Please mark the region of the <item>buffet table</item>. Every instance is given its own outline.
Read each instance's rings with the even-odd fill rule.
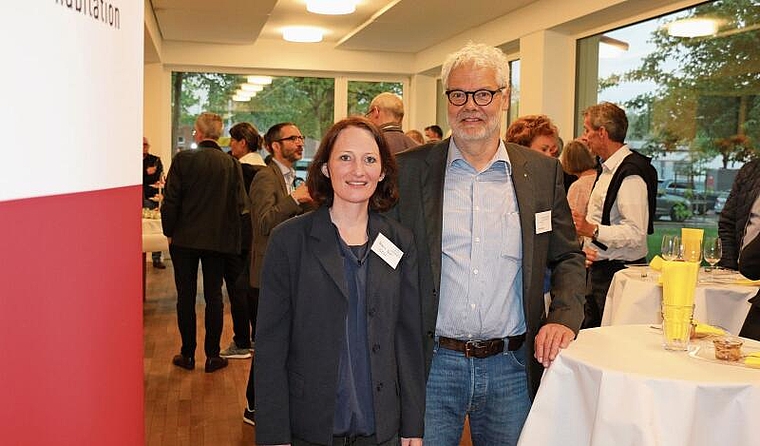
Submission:
[[[694,353],[665,351],[662,346],[662,332],[647,325],[622,325],[581,330],[577,340],[561,353],[545,373],[520,438],[519,446],[547,445],[580,446],[634,445],[707,446],[722,444],[737,446],[758,445],[756,414],[760,413],[760,370],[703,359]],[[760,343],[745,339],[745,347],[753,351],[760,350]],[[703,350],[711,344],[701,341]]]
[[[601,325],[642,324],[658,324],[662,321],[660,310],[662,295],[662,286],[658,282],[659,274],[646,267],[631,267],[618,271],[614,276],[608,292]],[[695,294],[695,302],[694,319],[700,322],[722,327],[734,334],[738,334],[750,308],[748,300],[757,294],[758,287],[735,271],[719,270],[712,276],[708,273],[700,272],[699,282]]]

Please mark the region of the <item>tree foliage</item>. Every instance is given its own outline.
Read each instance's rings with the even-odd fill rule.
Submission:
[[[670,18],[660,20],[662,26],[652,33],[650,40],[657,49],[644,57],[640,66],[619,76],[601,80],[600,87],[606,88],[628,81],[653,81],[659,88],[639,95],[626,102],[625,106],[635,114],[634,130],[646,136],[645,150],[652,154],[687,149],[696,168],[717,156],[721,156],[725,167],[731,162],[743,162],[759,156],[760,125],[760,59],[757,52],[760,47],[760,8],[755,0],[720,0],[696,6],[685,15],[689,18],[714,18],[720,21],[720,30],[716,35],[700,38],[687,38],[671,36],[664,25]]]

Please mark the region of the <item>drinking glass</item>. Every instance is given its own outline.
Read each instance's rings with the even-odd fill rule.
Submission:
[[[682,240],[680,245],[679,254],[679,259],[689,262],[701,263],[702,259],[702,240],[693,240],[686,244]]]
[[[720,237],[706,237],[703,252],[705,261],[710,265],[709,269],[710,273],[710,277],[711,281],[714,281],[714,271],[715,265],[719,262],[722,255],[722,243]]]
[[[681,245],[680,236],[672,234],[666,234],[662,236],[661,251],[661,255],[664,260],[669,261],[676,260],[679,256],[680,247]]]

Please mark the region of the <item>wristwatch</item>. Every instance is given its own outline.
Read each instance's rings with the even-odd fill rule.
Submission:
[[[592,236],[592,240],[597,240],[599,232],[599,225],[595,225],[595,227]]]

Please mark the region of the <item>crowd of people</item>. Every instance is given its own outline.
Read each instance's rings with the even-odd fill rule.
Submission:
[[[220,116],[203,112],[195,122],[194,137],[199,149],[180,152],[173,158],[166,182],[161,211],[164,234],[168,237],[177,290],[177,318],[182,343],[173,365],[190,370],[196,366],[195,298],[198,263],[203,267],[206,373],[226,367],[228,359],[251,359],[243,421],[255,425],[258,445],[416,445],[457,446],[467,417],[474,445],[516,445],[545,368],[573,341],[581,328],[599,326],[612,275],[627,264],[645,262],[648,234],[652,233],[658,176],[650,160],[626,145],[627,116],[619,106],[604,101],[583,111],[583,136],[564,145],[556,125],[545,115],[521,116],[502,133],[500,117],[509,105],[509,63],[500,49],[472,42],[447,57],[442,66],[450,137],[437,125],[405,133],[402,129],[403,103],[397,95],[383,92],[372,100],[365,116],[339,120],[324,134],[304,183],[298,184],[294,164],[303,157],[304,137],[295,122],[272,125],[263,137],[247,122],[230,127],[230,154],[225,154],[216,142],[223,130]],[[736,207],[739,215],[720,226],[727,235],[760,233],[757,163],[749,163],[740,175],[750,186],[734,189],[724,212],[727,221]],[[757,265],[758,236],[734,238],[730,267]],[[234,334],[232,344],[221,350],[223,281],[228,285]],[[162,165],[149,157],[144,139],[144,185],[152,184]],[[266,164],[258,151],[265,147],[271,158]],[[760,320],[760,301],[755,304],[753,316]],[[748,334],[757,322],[746,324]]]

